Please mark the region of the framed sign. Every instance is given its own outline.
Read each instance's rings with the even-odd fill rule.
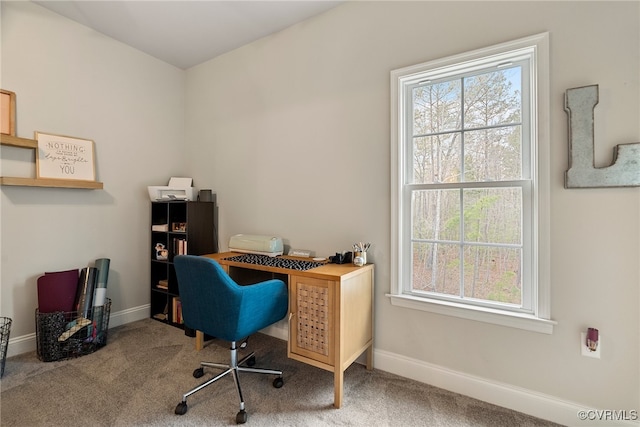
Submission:
[[[16,96],[14,92],[0,89],[0,133],[9,135],[16,136],[15,122],[16,108]]]
[[[48,178],[95,181],[94,143],[92,140],[82,139],[59,135],[35,132],[38,147],[36,159],[36,169],[38,178]]]

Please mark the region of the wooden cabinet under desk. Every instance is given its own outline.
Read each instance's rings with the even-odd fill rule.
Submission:
[[[326,264],[306,270],[298,270],[229,261],[225,259],[240,254],[228,252],[226,253],[204,255],[216,260],[232,277],[252,272],[261,272],[265,274],[259,279],[280,278],[288,284],[289,294],[289,324],[288,357],[334,373],[334,407],[341,408],[344,377],[344,372],[357,358],[366,352],[366,369],[373,369],[373,300],[374,266],[370,264],[360,267],[349,264]],[[196,347],[202,349],[202,334],[198,333]],[[305,258],[284,257],[287,258],[309,260]]]

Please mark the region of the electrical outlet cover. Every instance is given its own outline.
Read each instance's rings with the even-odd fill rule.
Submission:
[[[591,351],[586,344],[586,336],[587,336],[586,332],[581,332],[581,342],[580,340],[581,347],[581,355],[588,357],[596,358],[600,359],[600,354],[602,343],[602,334],[598,338],[598,343],[597,347],[595,351]]]

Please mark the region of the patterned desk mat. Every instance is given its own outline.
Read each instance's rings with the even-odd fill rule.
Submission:
[[[303,271],[318,267],[325,264],[321,262],[309,261],[276,257],[258,254],[244,254],[225,258],[224,259],[228,261],[268,266]]]

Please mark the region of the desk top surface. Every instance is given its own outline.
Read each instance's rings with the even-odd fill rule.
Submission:
[[[359,267],[352,264],[337,264],[325,263],[317,267],[311,268],[307,270],[300,270],[248,263],[238,262],[232,261],[228,259],[243,254],[238,252],[225,252],[202,255],[215,260],[222,265],[239,267],[248,269],[272,272],[282,274],[310,277],[315,277],[321,279],[339,280],[352,276],[366,273],[373,270],[373,264],[369,264]],[[279,258],[304,261],[311,261],[310,258],[288,256],[283,255]]]

